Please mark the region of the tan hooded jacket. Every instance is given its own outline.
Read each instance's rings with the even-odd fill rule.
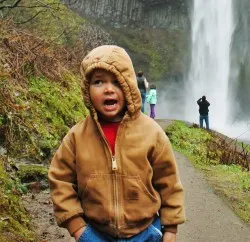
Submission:
[[[90,109],[90,115],[83,121],[75,125],[68,133],[53,158],[49,171],[51,194],[54,205],[54,211],[58,224],[67,228],[71,234],[88,223],[102,231],[116,237],[124,238],[133,236],[143,230],[152,223],[155,216],[159,211],[162,225],[176,225],[184,222],[185,217],[183,204],[184,200],[183,188],[179,178],[177,167],[169,140],[159,125],[153,120],[141,112],[141,99],[132,62],[125,50],[116,46],[100,46],[89,53],[84,59],[81,65],[81,72],[83,76],[82,88],[85,104]],[[89,95],[89,86],[88,77],[95,68],[101,68],[113,72],[116,76],[126,97],[127,111],[119,127],[115,147],[115,157],[111,152],[98,121],[96,112],[91,103]]]

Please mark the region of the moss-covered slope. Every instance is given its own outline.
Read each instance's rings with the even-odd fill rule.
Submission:
[[[62,138],[74,124],[86,116],[87,111],[82,101],[80,86],[79,65],[86,52],[85,45],[79,42],[80,30],[84,28],[85,21],[66,8],[62,5],[52,5],[51,8],[20,8],[9,11],[5,18],[0,21],[0,150],[0,241],[9,242],[17,242],[36,241],[36,236],[31,225],[30,218],[22,204],[21,195],[27,192],[27,187],[20,183],[32,174],[41,174],[46,177],[48,164],[54,151],[58,146]],[[44,5],[53,1],[21,1],[24,5],[29,6],[36,4]],[[23,25],[13,23],[22,22],[36,15],[40,10],[44,14],[38,14],[36,18]],[[39,171],[30,168],[29,163],[39,163]],[[27,165],[25,169],[17,164],[21,162]],[[10,169],[13,165],[14,169]]]

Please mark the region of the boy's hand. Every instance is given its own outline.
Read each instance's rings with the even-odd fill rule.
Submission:
[[[78,241],[78,240],[84,231],[85,231],[86,227],[85,225],[84,227],[83,227],[76,231],[73,235],[76,241]]]
[[[166,232],[163,234],[163,242],[176,242],[176,233]]]

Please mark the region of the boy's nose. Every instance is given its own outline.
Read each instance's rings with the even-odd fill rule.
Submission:
[[[105,86],[105,92],[114,92],[114,85],[111,83],[107,83]]]

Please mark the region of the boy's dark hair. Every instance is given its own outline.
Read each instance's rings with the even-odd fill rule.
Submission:
[[[137,75],[140,77],[144,76],[143,75],[143,73],[140,69],[140,71],[138,71]]]
[[[202,96],[202,100],[205,101],[206,100],[206,96]]]
[[[156,85],[155,84],[151,84],[150,87],[150,89],[156,89]]]

